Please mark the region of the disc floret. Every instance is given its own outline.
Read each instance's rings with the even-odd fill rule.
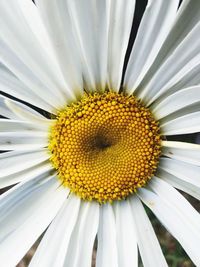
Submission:
[[[95,200],[101,203],[124,199],[137,190],[137,188],[144,186],[153,175],[156,169],[161,150],[161,141],[158,124],[153,117],[149,109],[143,107],[139,101],[133,96],[128,96],[111,92],[107,92],[102,94],[85,94],[80,101],[58,112],[56,121],[51,129],[49,141],[49,149],[51,152],[51,160],[58,173],[58,176],[64,186],[68,187],[73,192],[85,200]]]

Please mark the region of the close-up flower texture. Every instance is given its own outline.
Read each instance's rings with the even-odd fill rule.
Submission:
[[[200,200],[200,145],[182,137],[200,133],[200,0],[148,0],[138,24],[135,11],[140,9],[140,0],[34,0],[0,0],[0,189],[0,267],[16,267],[36,241],[40,242],[29,264],[30,267],[136,267],[160,267],[171,266],[163,253],[151,220],[152,214],[174,238],[179,243],[192,266],[200,266],[200,215],[187,196]]]

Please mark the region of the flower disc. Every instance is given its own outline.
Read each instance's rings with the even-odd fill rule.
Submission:
[[[140,187],[144,186],[153,175],[156,169],[161,150],[161,139],[159,133],[159,128],[157,123],[148,109],[142,106],[140,102],[133,96],[126,96],[112,92],[108,92],[103,94],[85,94],[80,101],[58,112],[56,121],[51,130],[49,144],[49,148],[52,154],[51,161],[58,172],[58,176],[64,186],[69,187],[71,191],[75,193],[85,200],[95,200],[101,203],[109,201],[124,199]]]

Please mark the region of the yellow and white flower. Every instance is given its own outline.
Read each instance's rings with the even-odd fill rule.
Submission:
[[[179,0],[149,0],[140,25],[128,62],[124,78],[122,74],[136,5],[135,0],[36,0],[36,6],[29,0],[0,0],[0,89],[2,93],[0,97],[0,150],[5,153],[0,153],[0,188],[16,185],[0,196],[0,262],[6,267],[14,267],[46,229],[44,236],[29,266],[56,267],[90,267],[94,243],[97,236],[97,248],[96,267],[129,267],[138,265],[138,249],[145,267],[167,266],[166,262],[155,234],[142,203],[149,207],[161,222],[180,243],[196,266],[200,266],[199,246],[200,240],[200,215],[175,188],[182,190],[200,200],[200,145],[177,141],[168,141],[170,136],[200,132],[200,1],[183,0],[179,8]]]

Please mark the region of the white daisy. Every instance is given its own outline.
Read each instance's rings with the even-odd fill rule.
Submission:
[[[97,248],[96,267],[129,267],[138,265],[138,249],[145,267],[167,266],[166,262],[155,234],[142,203],[148,206],[161,222],[180,243],[196,266],[200,266],[199,246],[200,238],[200,215],[175,188],[182,190],[200,200],[200,145],[168,140],[168,136],[200,132],[200,1],[184,0],[179,8],[179,0],[154,0],[148,1],[128,63],[123,83],[122,73],[134,15],[135,0],[36,0],[36,6],[29,0],[1,0],[0,5],[0,89],[2,93],[0,97],[0,113],[4,118],[0,118],[0,150],[6,152],[0,154],[0,184],[1,188],[17,184],[0,197],[0,262],[6,267],[14,267],[45,230],[45,234],[29,266],[86,267],[91,266],[92,250],[97,235]]]

